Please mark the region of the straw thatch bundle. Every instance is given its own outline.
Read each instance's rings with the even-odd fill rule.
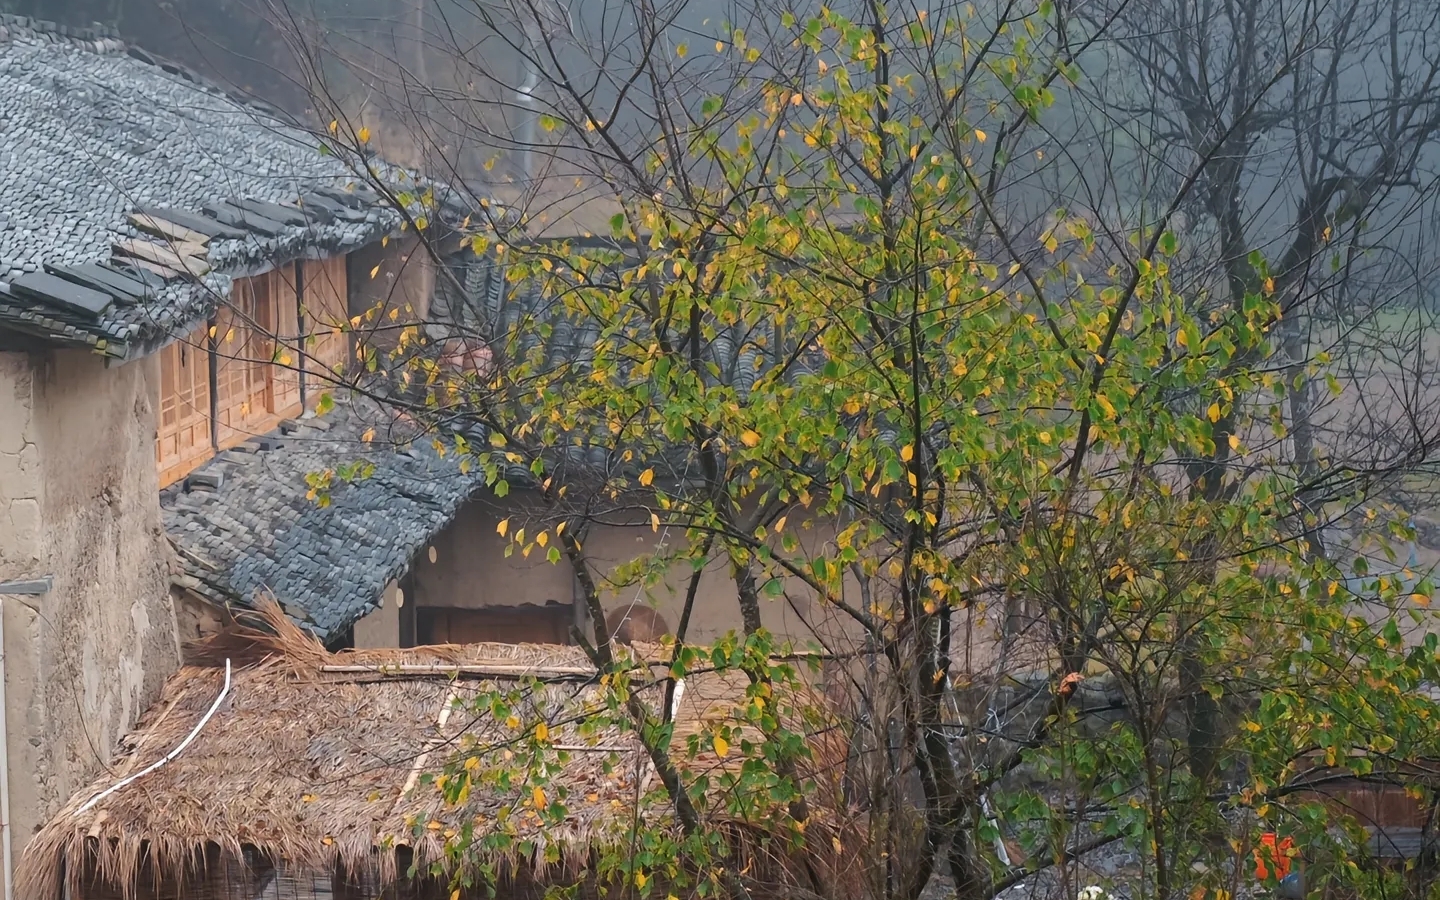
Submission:
[[[468,700],[527,671],[546,682],[529,696],[526,722],[538,712],[554,724],[548,740],[569,758],[555,787],[568,788],[564,826],[544,828],[526,811],[507,819],[533,847],[498,849],[488,862],[520,879],[535,881],[583,870],[597,845],[627,840],[637,810],[636,797],[654,780],[649,758],[633,734],[607,726],[582,735],[574,717],[600,701],[592,670],[580,649],[556,646],[494,644],[331,653],[272,610],[263,628],[235,627],[198,649],[191,661],[240,659],[224,699],[182,752],[162,767],[100,797],[104,792],[168,754],[190,735],[222,693],[224,668],[190,664],[169,680],[161,699],[126,738],[111,771],[74,796],[26,847],[18,876],[21,896],[39,898],[121,896],[221,896],[212,883],[253,884],[258,864],[292,877],[330,879],[336,872],[374,887],[403,881],[409,864],[452,866],[445,854],[446,833],[470,823],[481,836],[499,813],[516,809],[516,792],[477,789],[460,806],[449,806],[430,780],[459,754],[478,755],[480,768],[494,765],[517,737],[513,725],[471,712]],[[729,713],[745,689],[744,676],[712,674],[688,677],[676,709],[675,749]],[[711,754],[688,762],[703,769],[735,764]],[[645,688],[658,708],[661,686]],[[807,859],[801,869],[813,872],[817,861]],[[752,824],[731,823],[740,834]]]

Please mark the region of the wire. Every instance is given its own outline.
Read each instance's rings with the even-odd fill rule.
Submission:
[[[157,770],[178,756],[193,740],[218,709],[227,696],[231,686],[231,662],[227,657],[225,665],[225,677],[221,692],[210,708],[185,739],[164,757],[141,771],[125,778],[101,792],[87,802],[76,811],[75,816],[82,815],[106,797],[144,776]]]

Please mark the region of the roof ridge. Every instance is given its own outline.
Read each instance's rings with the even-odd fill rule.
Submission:
[[[224,97],[242,106],[266,116],[287,127],[298,127],[296,122],[282,110],[262,98],[229,88],[183,64],[125,40],[117,28],[99,23],[89,27],[78,27],[18,14],[0,13],[0,44],[13,40],[18,34],[55,43],[64,43],[101,56],[127,56],[182,79],[211,94]]]
[[[16,32],[58,43],[63,41],[97,53],[106,54],[125,53],[130,47],[121,39],[118,29],[98,23],[88,27],[76,27],[32,17],[0,12],[0,41],[12,40]]]

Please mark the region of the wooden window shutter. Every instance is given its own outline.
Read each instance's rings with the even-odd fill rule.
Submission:
[[[300,394],[298,340],[298,296],[295,265],[291,263],[271,273],[271,311],[273,315],[273,327],[270,332],[279,342],[271,344],[273,364],[268,367],[270,382],[270,412],[278,419],[298,413],[300,409]]]
[[[202,327],[161,350],[161,385],[157,407],[158,419],[156,455],[160,486],[164,487],[179,480],[212,455],[211,436],[209,373],[206,328]]]
[[[249,368],[244,353],[249,340],[249,325],[244,311],[253,307],[251,279],[240,279],[235,282],[229,304],[221,307],[216,316],[215,352],[217,373],[216,384],[216,436],[219,446],[232,446],[245,438],[249,401]]]
[[[348,322],[348,284],[344,257],[332,257],[306,266],[305,320],[308,336],[306,344],[309,355],[315,362],[315,369],[321,373],[315,380],[320,390],[325,390],[328,376],[343,374],[348,362],[349,335],[346,329]]]

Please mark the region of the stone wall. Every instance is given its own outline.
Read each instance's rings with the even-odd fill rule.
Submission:
[[[154,400],[159,367],[156,357],[112,368],[92,353],[64,351],[47,354],[0,353],[0,580],[53,576],[53,587],[46,595],[0,598],[4,613],[7,745],[14,849],[17,854],[30,834],[108,761],[117,741],[157,695],[162,682],[178,665],[178,645],[169,588],[170,553],[161,528],[156,485]]]

